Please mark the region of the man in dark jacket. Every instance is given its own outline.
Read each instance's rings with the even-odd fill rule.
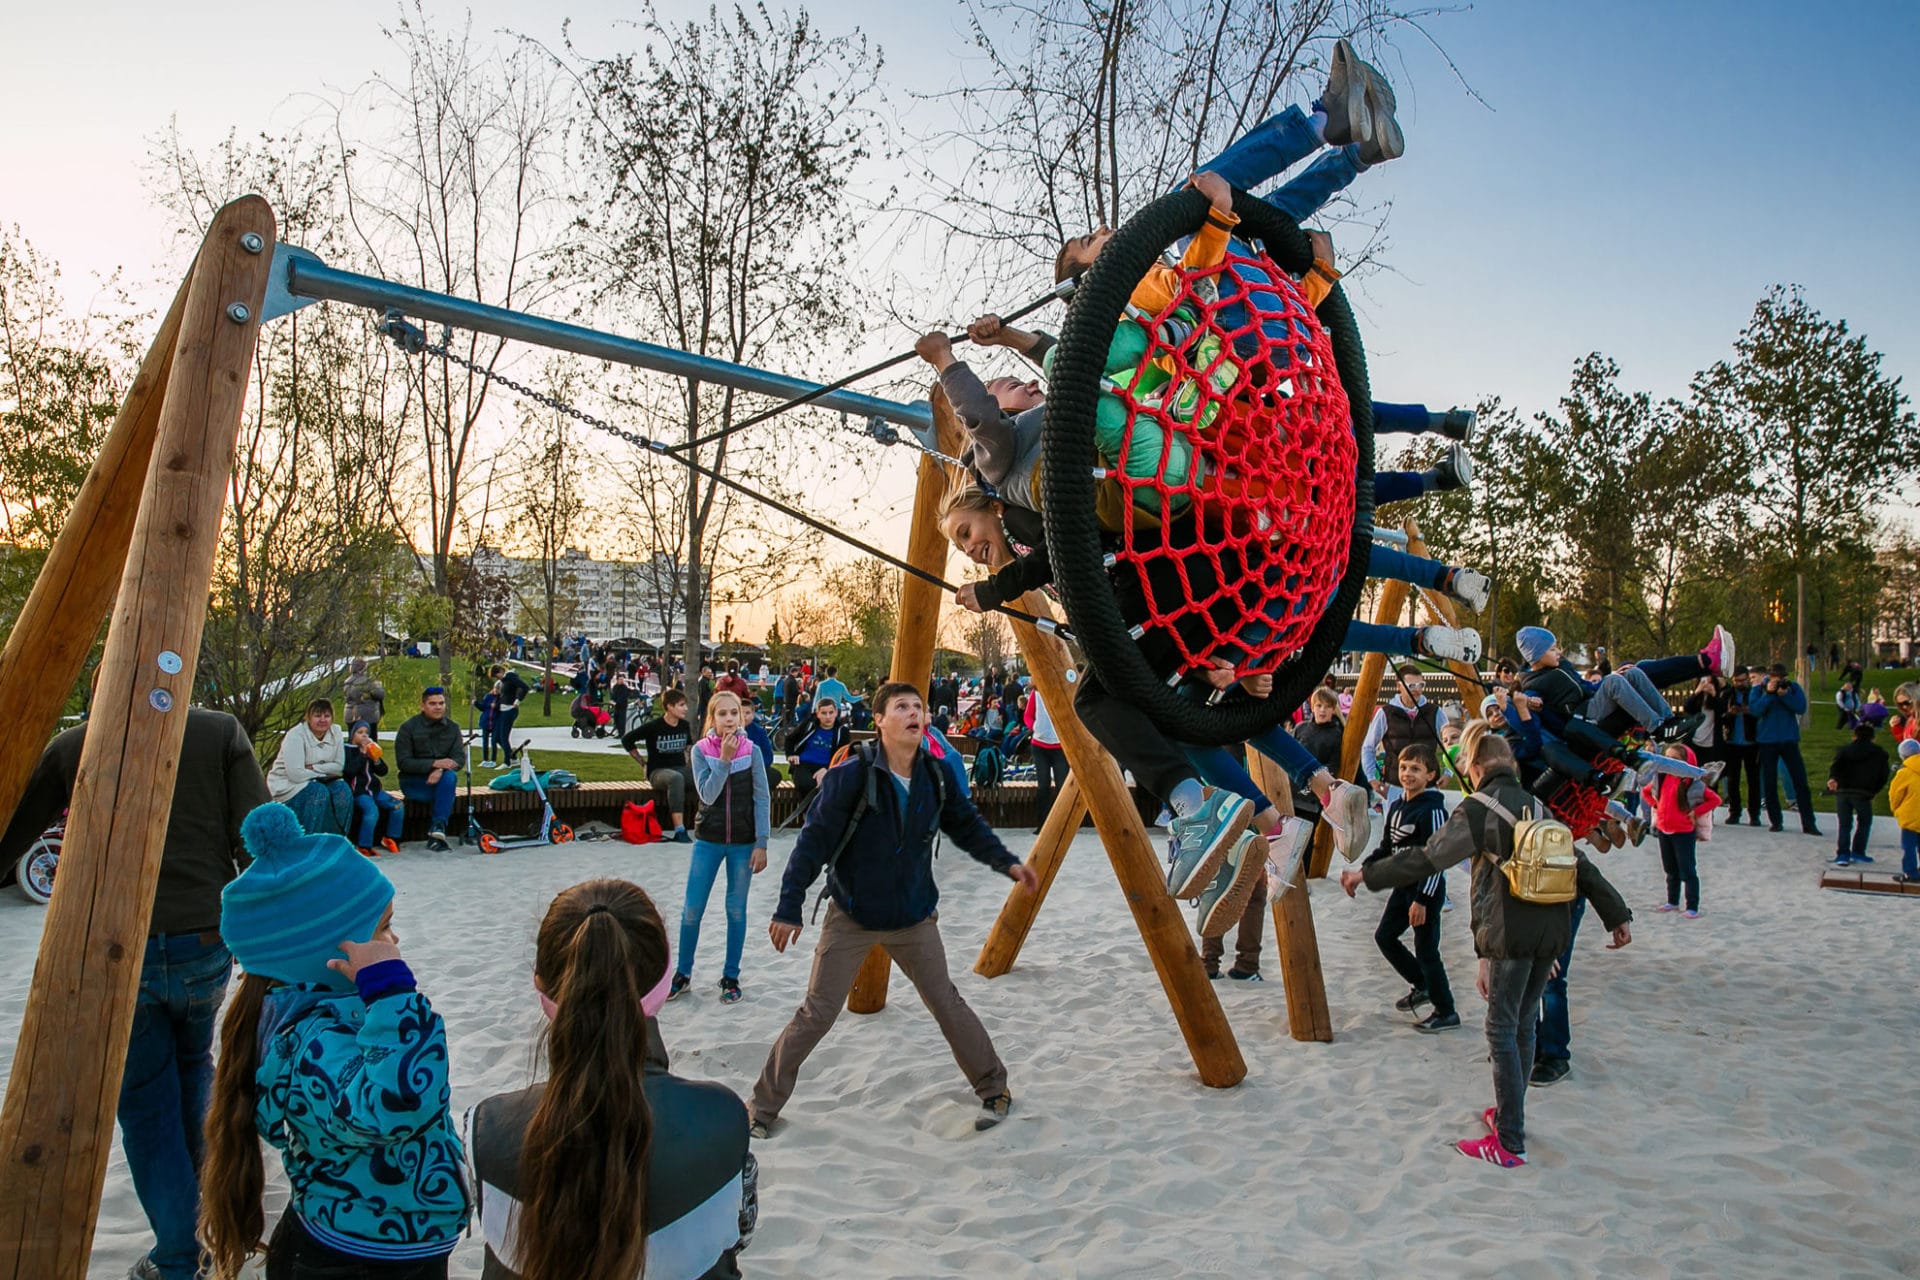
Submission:
[[[1750,707],[1752,675],[1747,667],[1738,665],[1714,704],[1716,745],[1720,758],[1726,762],[1728,825],[1737,825],[1742,819],[1742,775],[1744,771],[1746,798],[1745,809],[1749,825],[1758,826],[1762,795],[1757,759],[1757,727]]]
[[[1373,891],[1416,885],[1460,862],[1472,857],[1472,925],[1478,962],[1477,987],[1488,1004],[1486,1031],[1493,1067],[1495,1106],[1485,1114],[1490,1136],[1457,1144],[1462,1153],[1508,1168],[1524,1163],[1524,1101],[1535,1049],[1536,1015],[1548,978],[1570,939],[1569,904],[1535,904],[1512,896],[1500,865],[1514,853],[1514,826],[1487,804],[1463,800],[1442,830],[1423,847],[1412,847],[1342,873],[1341,885],[1351,896],[1363,881]],[[1473,734],[1463,741],[1461,753],[1477,796],[1486,796],[1515,816],[1546,816],[1538,801],[1519,783],[1510,744],[1496,733]],[[1629,945],[1631,910],[1598,870],[1578,850],[1578,890],[1591,904],[1612,934],[1608,950]]]
[[[1757,760],[1764,802],[1771,832],[1783,831],[1783,816],[1779,790],[1779,770],[1785,766],[1805,835],[1820,835],[1813,807],[1813,798],[1800,746],[1801,730],[1798,718],[1806,713],[1808,704],[1805,691],[1789,677],[1784,663],[1773,663],[1763,686],[1754,691],[1749,703],[1756,726]]]
[[[133,1275],[185,1280],[197,1275],[200,1250],[195,1235],[198,1213],[197,1170],[213,1076],[212,1048],[218,1014],[231,974],[233,960],[219,933],[222,890],[247,860],[238,832],[242,818],[270,797],[246,730],[229,714],[194,708],[187,715],[118,1106],[123,1144],[135,1191],[154,1233],[156,1245],[136,1266]],[[69,806],[86,730],[84,723],[55,737],[45,750],[0,845],[0,865],[11,865]]]
[[[1835,751],[1825,789],[1835,795],[1838,838],[1834,865],[1848,866],[1855,862],[1873,863],[1874,859],[1866,851],[1872,823],[1874,798],[1887,789],[1892,774],[1892,762],[1887,752],[1874,741],[1875,731],[1871,725],[1861,724],[1854,727],[1851,739]]]
[[[1037,886],[1036,872],[1014,858],[960,790],[936,775],[943,766],[922,750],[927,713],[917,688],[889,681],[876,693],[878,743],[826,773],[787,867],[769,933],[778,952],[800,937],[806,892],[825,867],[831,900],[816,948],[806,998],[775,1043],[755,1087],[751,1105],[754,1137],[764,1138],[793,1090],[802,1063],[835,1022],[870,948],[882,946],[916,987],[984,1106],[975,1128],[987,1129],[1007,1116],[1011,1102],[1006,1071],[984,1028],[951,981],[936,916],[938,893],[932,866],[935,840],[942,830],[977,860],[1032,890]]]
[[[459,773],[467,761],[467,747],[462,729],[447,716],[447,695],[445,689],[434,685],[422,691],[421,713],[403,723],[396,734],[394,750],[402,793],[408,800],[430,802],[431,814],[428,845],[437,852],[448,849],[447,830],[457,792]]]

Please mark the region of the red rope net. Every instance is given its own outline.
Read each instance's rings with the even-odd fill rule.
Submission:
[[[1266,257],[1230,253],[1218,268],[1180,272],[1178,294],[1157,317],[1130,310],[1115,336],[1096,416],[1096,444],[1113,487],[1101,485],[1103,524],[1121,534],[1113,573],[1124,610],[1174,640],[1180,669],[1190,672],[1228,661],[1242,674],[1271,671],[1303,646],[1346,571],[1353,520],[1357,452],[1347,396],[1338,378],[1330,340],[1293,280]]]

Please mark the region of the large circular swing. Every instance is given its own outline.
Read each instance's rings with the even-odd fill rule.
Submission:
[[[1253,258],[1234,251],[1219,270],[1184,273],[1178,295],[1157,318],[1128,313],[1130,295],[1169,244],[1201,231],[1209,205],[1204,195],[1185,189],[1161,198],[1127,221],[1105,246],[1075,293],[1052,364],[1042,442],[1045,533],[1056,584],[1079,642],[1109,691],[1138,705],[1170,736],[1200,745],[1235,743],[1282,722],[1302,703],[1339,651],[1367,575],[1373,506],[1373,425],[1364,351],[1350,307],[1337,284],[1314,313],[1291,278],[1312,268],[1311,246],[1298,225],[1258,198],[1236,191],[1237,237],[1262,248]],[[1187,675],[1226,660],[1242,672],[1272,672],[1272,696],[1213,704],[1181,694],[1151,666],[1121,606],[1125,594]],[[1109,349],[1123,320],[1139,326],[1140,359],[1109,377]],[[1125,415],[1124,444],[1096,470],[1096,424],[1100,413]],[[1121,528],[1103,536],[1101,513]]]

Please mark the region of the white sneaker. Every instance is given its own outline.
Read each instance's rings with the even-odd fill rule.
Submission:
[[[1452,628],[1434,625],[1423,628],[1420,634],[1421,645],[1426,655],[1437,659],[1477,663],[1482,655],[1481,639],[1477,630],[1470,628]]]
[[[1334,786],[1323,808],[1323,814],[1333,831],[1336,848],[1345,860],[1352,862],[1361,856],[1370,840],[1371,832],[1371,817],[1369,809],[1370,791],[1350,782],[1338,781]]]
[[[1465,604],[1475,613],[1483,612],[1486,608],[1490,597],[1490,578],[1471,569],[1461,568],[1455,571],[1448,593]]]

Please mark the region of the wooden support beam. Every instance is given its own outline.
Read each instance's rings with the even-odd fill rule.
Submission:
[[[1011,891],[985,941],[973,971],[989,979],[1009,973],[1070,846],[1089,810],[1076,773],[1070,771],[1025,862],[1038,874],[1038,887],[1031,892]]]
[[[57,891],[50,905],[0,1121],[0,1275],[78,1280],[86,1274],[186,717],[192,690],[231,465],[276,230],[267,202],[249,195],[216,213],[190,278],[171,367],[163,390],[151,465],[133,529],[69,816]]]
[[[0,721],[11,729],[0,741],[0,815],[13,814],[118,590],[146,479],[162,402],[188,292],[188,281],[183,281],[143,361],[0,655]]]
[[[1472,664],[1450,659],[1444,664],[1455,676],[1459,684],[1461,699],[1466,708],[1468,719],[1476,718],[1478,703],[1488,691],[1481,671]],[[1458,612],[1455,602],[1443,593],[1425,588],[1419,588],[1419,597],[1432,623],[1452,628],[1457,625]],[[1405,523],[1409,554],[1423,557],[1429,552],[1415,523],[1409,518]],[[1485,637],[1485,649],[1492,649],[1492,637]]]
[[[1387,665],[1387,655],[1369,652],[1363,660],[1343,738],[1338,778],[1355,779],[1359,767],[1361,750]],[[1407,602],[1408,583],[1387,579],[1381,586],[1374,622],[1384,625],[1397,625]],[[1325,877],[1333,852],[1332,832],[1329,824],[1321,823],[1308,862],[1307,874],[1314,878]],[[1367,779],[1361,785],[1370,785]]]
[[[889,679],[909,683],[925,691],[932,667],[944,593],[938,586],[902,572],[897,632]],[[945,570],[948,548],[935,517],[950,481],[945,467],[930,456],[921,455],[906,560],[916,567],[939,575]],[[891,968],[890,956],[878,945],[870,950],[849,993],[847,1009],[856,1014],[874,1014],[885,1008]]]
[[[1084,801],[1089,810],[1203,1083],[1216,1088],[1230,1087],[1244,1078],[1247,1069],[1232,1031],[1204,969],[1179,903],[1167,894],[1161,857],[1146,831],[1115,761],[1078,719],[1073,706],[1074,683],[1065,644],[1017,620],[1012,623],[1035,687],[1043,698]],[[993,958],[1003,974],[1012,964],[1044,896],[1045,881],[1039,893],[1010,893],[994,931],[1002,935],[1001,955]],[[1029,592],[1018,607],[1040,618],[1053,616],[1047,599],[1038,592]]]
[[[1309,897],[1305,860],[1294,869],[1292,880],[1281,893],[1269,896],[1291,1037],[1297,1041],[1331,1043],[1333,1035],[1315,924]],[[1286,816],[1294,813],[1290,782],[1283,768],[1263,754],[1250,748],[1248,758],[1250,774],[1256,785]]]

